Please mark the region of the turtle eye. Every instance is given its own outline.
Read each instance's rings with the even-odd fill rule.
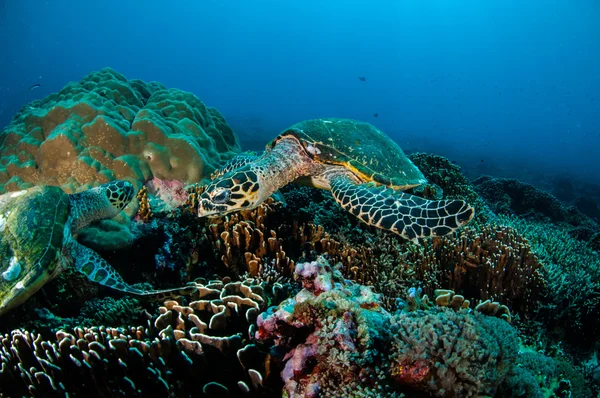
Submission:
[[[218,204],[223,204],[228,202],[231,196],[231,191],[228,189],[222,189],[219,191],[215,192],[215,194],[212,198],[212,202]]]

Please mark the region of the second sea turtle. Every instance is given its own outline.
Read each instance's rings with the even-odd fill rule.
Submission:
[[[130,294],[149,296],[159,299],[192,293],[193,287],[186,287],[162,290],[142,290],[129,285],[121,277],[99,254],[78,242],[73,236],[92,221],[116,216],[135,196],[134,186],[126,181],[114,181],[70,196],[57,187],[51,186],[39,186],[20,191],[8,193],[0,196],[0,315],[20,305],[67,267],[72,266],[93,282]]]

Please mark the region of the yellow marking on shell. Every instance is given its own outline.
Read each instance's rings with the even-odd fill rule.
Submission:
[[[368,175],[360,171],[355,167],[346,162],[330,160],[326,162],[322,161],[318,156],[314,156],[314,160],[322,164],[329,164],[342,166],[348,169],[364,182],[374,182],[377,186],[384,185],[373,180],[372,175]],[[305,135],[311,139],[312,143],[302,140],[300,141],[306,148],[306,144],[313,145],[316,149],[318,144],[328,146],[324,142],[313,139],[309,134],[305,133],[301,130]],[[420,185],[421,184],[399,185],[393,185],[385,185],[396,190],[406,190]],[[352,159],[352,157],[336,148],[335,151],[347,158]],[[327,140],[334,141],[330,136]],[[330,121],[324,121],[324,123],[333,123]],[[370,159],[370,164],[373,164],[373,159]],[[379,160],[376,160],[377,166],[379,166]],[[337,158],[337,156],[332,154],[333,158]]]

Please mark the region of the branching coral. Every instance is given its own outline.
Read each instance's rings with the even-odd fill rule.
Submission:
[[[282,240],[277,237],[277,231],[268,227],[276,228],[272,220],[267,224],[267,219],[277,217],[275,207],[281,205],[275,203],[273,199],[269,199],[253,210],[239,212],[216,220],[208,227],[213,246],[218,253],[225,266],[236,275],[241,275],[247,270],[251,276],[257,276],[268,257],[275,260],[274,266],[282,273],[290,275],[293,270],[294,262],[286,254],[281,245]]]
[[[478,228],[464,227],[457,235],[423,240],[420,246],[400,241],[394,237],[378,231],[373,234],[364,234],[364,243],[351,245],[339,242],[323,232],[322,237],[311,244],[310,249],[328,255],[332,263],[342,263],[344,276],[359,283],[373,286],[376,292],[384,293],[386,308],[393,310],[395,299],[404,297],[409,287],[420,286],[431,297],[436,289],[450,289],[476,303],[487,300],[502,302],[514,311],[529,312],[535,308],[545,284],[540,268],[541,264],[525,239],[512,228],[492,225],[484,225]]]
[[[147,186],[143,186],[139,191],[137,195],[137,199],[140,205],[139,204],[138,214],[140,218],[143,222],[148,222],[152,217],[152,212],[149,204]]]
[[[469,227],[462,229],[457,237],[446,237],[425,241],[418,251],[413,252],[407,260],[413,264],[420,280],[430,280],[432,272],[437,282],[437,286],[425,285],[425,292],[431,296],[434,288],[451,289],[469,299],[485,301],[489,299],[502,302],[515,311],[529,312],[534,309],[546,282],[540,272],[541,265],[537,257],[532,251],[528,241],[510,227],[487,225],[477,230]]]
[[[35,185],[59,185],[68,193],[114,179],[128,179],[138,186],[152,177],[194,183],[207,176],[240,150],[237,139],[217,110],[207,107],[192,94],[176,89],[166,89],[159,83],[145,83],[139,80],[129,80],[108,68],[90,74],[77,83],[70,83],[59,92],[33,102],[21,110],[0,134],[0,192],[16,190]]]
[[[249,280],[244,282],[232,282],[212,281],[207,284],[196,283],[198,290],[188,305],[183,305],[175,301],[167,301],[164,306],[160,308],[161,315],[155,320],[155,327],[161,331],[161,335],[172,337],[177,340],[184,339],[185,345],[192,350],[200,349],[200,344],[212,346],[223,352],[240,349],[248,339],[248,330],[260,312],[266,308],[266,294],[261,286]]]
[[[500,221],[522,232],[532,244],[532,249],[545,265],[540,270],[547,281],[547,294],[543,301],[538,317],[548,330],[561,332],[561,339],[581,345],[591,345],[597,343],[597,337],[600,332],[600,320],[597,315],[600,310],[600,261],[596,252],[589,248],[585,242],[571,237],[567,230],[551,223],[528,221],[514,217],[501,217]]]

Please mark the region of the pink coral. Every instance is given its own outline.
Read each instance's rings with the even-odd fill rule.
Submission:
[[[333,283],[331,270],[328,264],[324,263],[322,261],[315,261],[296,264],[294,279],[301,281],[303,288],[317,296],[322,293],[332,290],[334,286]]]
[[[411,386],[420,385],[430,373],[431,369],[429,365],[424,361],[414,361],[406,360],[392,368],[391,373],[397,383]]]
[[[186,201],[189,194],[184,188],[183,182],[176,180],[164,180],[157,178],[153,178],[145,184],[148,188],[148,192],[161,201],[167,208],[172,209],[183,205]]]
[[[269,341],[287,353],[283,358],[284,367],[281,374],[288,397],[339,396],[355,392],[355,384],[364,379],[361,387],[365,391],[371,388],[378,392],[379,383],[386,383],[385,378],[375,366],[379,353],[375,348],[390,340],[381,326],[388,324],[390,315],[380,306],[380,296],[374,293],[367,287],[344,281],[339,272],[333,270],[324,258],[320,257],[316,261],[296,264],[295,279],[302,283],[303,289],[292,299],[288,299],[276,309],[260,315],[257,322],[258,330],[255,335],[258,341],[264,343]]]

